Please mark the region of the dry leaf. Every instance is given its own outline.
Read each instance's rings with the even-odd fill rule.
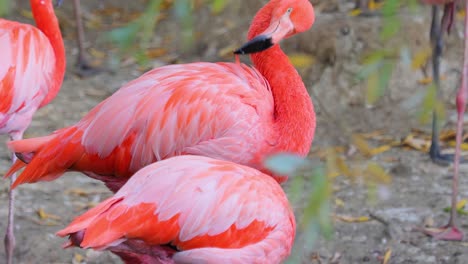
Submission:
[[[432,49],[429,47],[425,47],[425,48],[418,51],[413,58],[412,63],[412,69],[417,70],[415,69],[419,69],[425,65],[432,54]],[[432,82],[432,78],[430,78],[430,80],[427,84]]]
[[[297,68],[309,68],[314,62],[314,57],[308,54],[304,53],[295,53],[288,55],[288,56],[292,64]]]
[[[21,9],[20,12],[21,16],[25,17],[26,18],[33,19],[33,16],[31,11],[23,9]]]
[[[364,172],[367,178],[368,179],[378,183],[388,184],[391,183],[392,179],[390,175],[386,173],[384,169],[381,166],[374,162],[369,162],[366,169]]]
[[[356,217],[341,215],[335,215],[334,217],[335,219],[343,222],[352,223],[356,223],[367,222],[371,220],[368,216],[360,216]]]
[[[380,9],[382,7],[383,3],[383,2],[378,3],[374,0],[369,0],[368,4],[368,8],[370,11],[374,11]]]
[[[420,151],[424,152],[428,152],[430,147],[430,140],[427,140],[419,138],[414,138],[416,137],[412,134],[410,134],[402,141],[402,145],[405,146],[407,146]]]
[[[218,52],[218,56],[224,58],[229,58],[233,57],[233,51],[238,48],[238,45],[232,44],[233,45],[229,45],[223,48]]]
[[[388,264],[390,260],[392,252],[391,248],[388,248],[385,253],[382,261],[382,264]]]
[[[362,12],[362,10],[360,9],[354,9],[350,11],[349,14],[351,16],[357,16],[361,14]]]
[[[458,202],[456,206],[457,210],[460,210],[464,208],[467,202],[467,201],[466,199],[462,199],[459,201]]]
[[[167,54],[167,50],[164,48],[150,48],[146,50],[146,55],[147,57],[152,59],[160,57]]]
[[[76,263],[78,264],[83,262],[85,258],[84,257],[84,256],[78,253],[75,253],[72,261],[73,261],[74,264]]]
[[[59,220],[62,218],[56,215],[46,213],[42,208],[39,208],[37,211],[37,213],[40,219],[44,220],[47,219]]]
[[[345,204],[344,201],[338,198],[335,198],[335,205],[338,207],[344,207]]]

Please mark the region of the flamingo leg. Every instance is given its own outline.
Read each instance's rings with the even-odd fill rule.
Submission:
[[[9,193],[8,216],[7,227],[4,239],[6,256],[6,263],[9,264],[13,263],[13,256],[14,250],[16,243],[14,233],[14,211],[15,191],[11,189],[11,187],[16,178],[16,173],[11,176],[10,183]],[[15,133],[11,134],[11,140],[18,140],[22,139],[23,132],[18,132],[20,133]],[[12,165],[16,161],[16,157],[14,153],[12,153]]]
[[[74,12],[76,23],[76,31],[78,42],[78,55],[76,64],[78,73],[81,77],[85,77],[89,76],[94,75],[100,72],[100,70],[91,66],[88,62],[84,45],[85,41],[83,21],[82,22],[81,15],[80,0],[73,0]]]
[[[433,50],[432,53],[433,75],[434,85],[436,86],[437,94],[437,98],[439,97],[440,89],[440,59],[442,54],[443,44],[443,33],[440,22],[439,15],[439,7],[436,5],[432,5],[432,18],[430,34],[430,38],[432,45]],[[429,153],[430,157],[434,163],[442,165],[449,165],[453,160],[453,155],[447,154],[441,154],[440,146],[439,141],[439,131],[438,116],[436,110],[433,110],[432,131],[431,144]]]
[[[440,240],[454,240],[459,241],[463,240],[463,234],[457,226],[457,204],[458,188],[459,168],[461,149],[460,151],[461,145],[463,129],[463,119],[466,106],[467,91],[468,59],[468,17],[465,17],[465,27],[464,50],[464,58],[463,67],[462,82],[457,94],[456,102],[457,110],[457,120],[456,141],[456,145],[454,161],[454,173],[452,181],[452,186],[451,209],[449,222],[446,226],[439,228],[421,230],[426,234]],[[465,7],[467,13],[468,11],[468,0],[467,1],[467,5]]]

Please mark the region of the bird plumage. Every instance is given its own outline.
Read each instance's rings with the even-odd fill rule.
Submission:
[[[48,137],[11,142],[8,146],[28,164],[14,185],[54,179],[68,170],[77,170],[104,181],[114,192],[137,170],[156,161],[183,154],[202,155],[248,165],[266,172],[262,164],[266,156],[281,152],[290,152],[305,156],[309,152],[315,129],[315,114],[311,100],[301,78],[277,43],[272,48],[251,56],[256,68],[237,63],[196,63],[166,66],[155,69],[130,82],[96,107],[77,124],[60,130]],[[260,11],[252,25],[249,39],[253,38],[252,32],[273,29],[268,23],[281,23],[284,35],[275,38],[276,43],[282,38],[309,29],[315,20],[312,5],[307,1],[284,1],[273,0]],[[9,170],[9,175],[24,165],[19,161]],[[290,19],[288,8],[294,9]],[[280,182],[287,177],[277,177]]]
[[[295,223],[294,216],[286,197],[279,184],[270,177],[252,168],[225,161],[198,156],[182,155],[152,164],[140,170],[113,196],[74,220],[68,227],[58,232],[59,236],[80,236],[75,241],[78,246],[100,250],[107,249],[119,252],[119,248],[134,247],[135,240],[142,241],[147,248],[170,245],[178,249],[167,254],[178,263],[279,263],[289,255],[295,233]],[[135,246],[135,252],[141,251],[142,245]]]

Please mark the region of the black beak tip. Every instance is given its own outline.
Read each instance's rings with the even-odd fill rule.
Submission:
[[[236,50],[233,52],[235,55],[242,55],[246,53],[241,49],[243,48],[240,48]]]
[[[241,55],[254,53],[263,51],[273,46],[272,38],[263,35],[259,35],[246,43],[241,47],[233,52],[235,53],[233,54],[237,54]]]

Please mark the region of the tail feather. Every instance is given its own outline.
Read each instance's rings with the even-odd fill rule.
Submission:
[[[110,207],[119,202],[124,198],[115,198],[111,197],[101,203],[95,207],[91,209],[82,215],[76,218],[65,228],[57,232],[56,235],[63,237],[68,235],[72,235],[81,231],[86,230],[93,221],[102,214],[106,212]]]
[[[8,147],[19,155],[31,157],[29,154],[33,153],[32,157],[27,165],[21,161],[17,161],[10,169],[7,173],[8,177],[23,167],[25,167],[24,171],[18,176],[17,180],[13,183],[12,188],[24,183],[32,183],[40,181],[50,181],[59,177],[71,167],[83,154],[84,150],[80,142],[83,133],[75,127],[71,127],[57,131],[53,134],[49,136],[9,142]]]
[[[9,177],[19,170],[26,166],[28,164],[24,163],[21,159],[18,159],[12,166],[9,170],[5,175],[4,178],[8,178]]]

